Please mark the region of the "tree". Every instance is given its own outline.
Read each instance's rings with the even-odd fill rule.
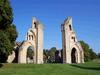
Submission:
[[[92,60],[97,58],[97,56],[95,52],[93,52],[92,48],[91,50],[88,44],[83,41],[80,41],[82,47],[84,51],[84,60],[87,61]]]
[[[100,59],[100,53],[98,53],[97,57]]]
[[[47,63],[48,59],[48,54],[49,50],[45,49],[43,51],[43,57],[44,63]]]
[[[2,63],[6,62],[6,58],[7,58],[9,54],[11,54],[14,47],[16,38],[17,38],[18,34],[16,30],[16,27],[13,23],[12,25],[13,19],[13,15],[12,8],[11,8],[9,0],[0,0],[0,59],[1,61],[0,62],[4,62]]]
[[[3,62],[1,63],[6,62],[7,58],[7,57],[11,52],[13,48],[13,47],[10,42],[8,38],[4,33],[3,31],[0,31],[0,62]]]
[[[89,47],[89,45],[83,41],[80,41],[82,47],[84,51],[84,60],[86,61],[90,60]]]
[[[57,47],[52,47],[49,51],[48,56],[49,54],[49,62],[51,63],[55,62],[55,53],[57,49],[55,48]]]
[[[11,8],[9,0],[0,0],[0,29],[2,29],[6,27],[6,26],[11,24],[13,20],[13,17],[12,8]]]
[[[90,59],[92,60],[97,58],[97,54],[91,49],[90,50]]]
[[[62,60],[60,54],[59,56],[60,52],[59,54],[60,51],[57,50],[55,53],[55,63],[62,63]]]
[[[9,25],[5,28],[5,33],[7,34],[8,38],[11,42],[11,43],[14,47],[15,44],[15,41],[18,35],[17,31],[16,30],[16,26],[13,24]]]

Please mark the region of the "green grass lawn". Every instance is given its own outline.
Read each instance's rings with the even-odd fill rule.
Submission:
[[[0,67],[0,75],[100,75],[100,63],[90,62],[83,64],[70,64],[72,65],[68,64],[39,64],[41,65],[35,64],[1,64]]]

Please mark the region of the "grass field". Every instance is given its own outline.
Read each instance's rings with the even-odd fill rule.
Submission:
[[[41,65],[33,64],[0,64],[0,75],[100,75],[100,63],[90,62],[83,64],[70,64],[72,65],[68,64],[39,64]]]

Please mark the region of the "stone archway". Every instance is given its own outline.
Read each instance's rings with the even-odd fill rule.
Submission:
[[[31,42],[23,42],[22,46],[20,47],[20,49],[19,48],[18,63],[28,63],[28,60],[27,57],[29,57],[29,55],[27,56],[27,52],[30,50],[31,51],[34,52],[34,56],[32,57],[33,58],[33,61],[31,63],[35,63],[36,62],[36,51],[35,51],[36,50],[34,47],[35,47],[34,44],[32,44]],[[31,56],[30,57],[31,58]],[[34,58],[33,57],[34,57]]]
[[[77,50],[74,48],[72,48],[71,55],[71,63],[77,63],[77,58],[78,58],[77,54]]]
[[[27,49],[26,60],[27,63],[34,63],[34,47],[33,46],[29,46]]]
[[[27,58],[32,59],[34,60],[32,62],[35,64],[42,64],[43,62],[43,27],[41,23],[37,20],[34,18],[33,17],[32,27],[30,28],[29,29],[26,36],[25,41],[22,42],[19,48],[19,50],[18,54],[19,52],[18,57],[18,63],[28,63],[28,62]],[[33,51],[34,55],[33,57],[29,56],[28,53],[29,51]],[[28,47],[33,46],[33,50],[32,50]]]

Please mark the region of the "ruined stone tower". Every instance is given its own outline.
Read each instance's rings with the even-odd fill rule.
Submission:
[[[76,35],[73,29],[72,22],[72,18],[70,17],[68,17],[61,26],[62,36],[62,41],[63,55],[63,63],[84,63],[84,57],[83,50],[80,44],[77,40]]]
[[[30,28],[29,29],[26,36],[25,41],[23,41],[19,49],[18,62],[19,63],[29,63],[42,64],[43,62],[43,25],[38,21],[34,18],[33,17],[32,23],[32,27]]]

